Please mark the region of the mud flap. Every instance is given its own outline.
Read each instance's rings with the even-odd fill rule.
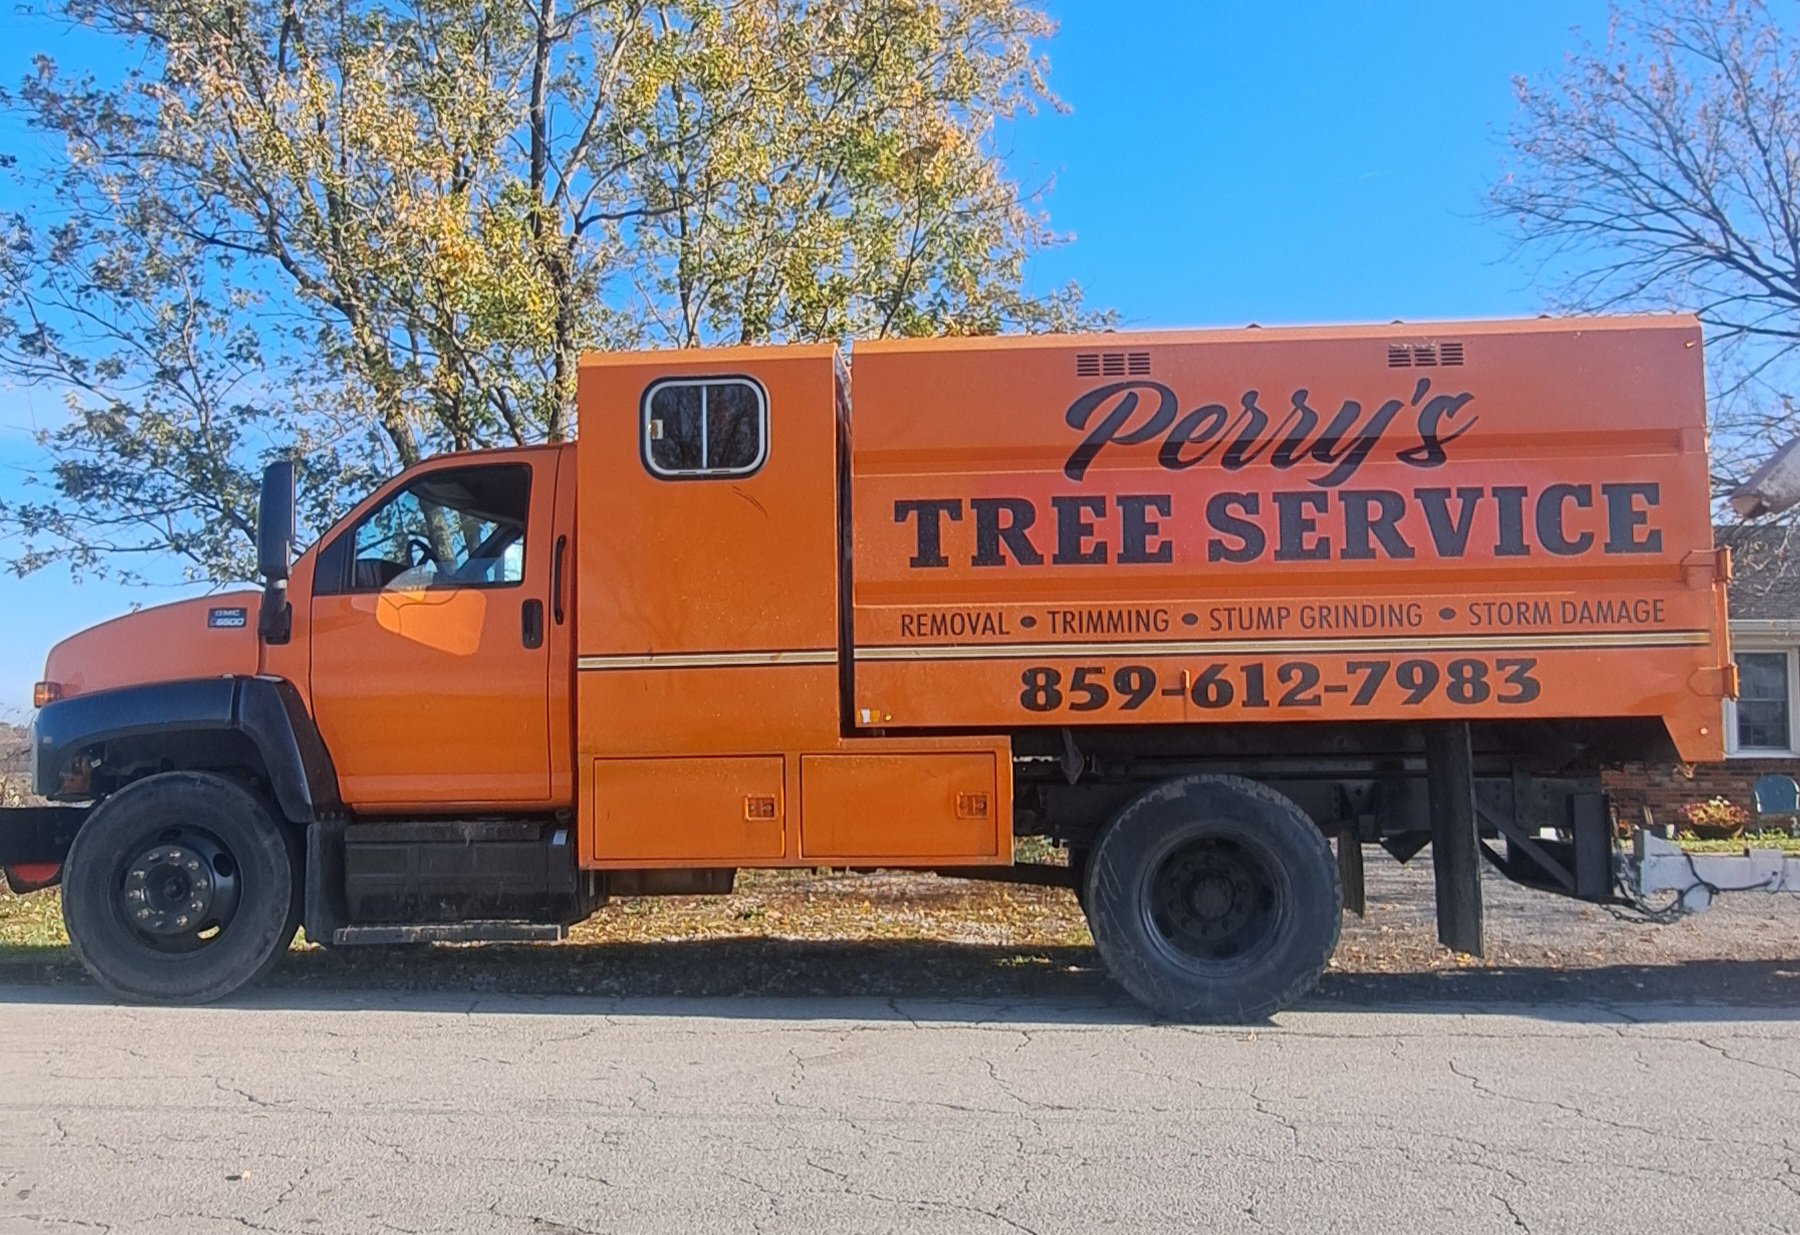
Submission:
[[[1366,891],[1365,872],[1361,838],[1353,828],[1338,832],[1336,839],[1336,856],[1345,909],[1359,917],[1366,917]]]
[[[1573,838],[1575,891],[1578,898],[1597,903],[1605,902],[1613,898],[1615,881],[1614,858],[1614,830],[1608,800],[1603,792],[1573,794],[1570,803],[1570,819]]]
[[[340,820],[315,821],[306,828],[306,855],[302,927],[309,941],[329,945],[334,941],[338,930],[349,923],[345,892],[344,834],[347,824]]]

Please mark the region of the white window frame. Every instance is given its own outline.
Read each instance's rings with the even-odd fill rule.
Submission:
[[[659,478],[676,479],[739,477],[753,474],[762,467],[768,455],[769,437],[768,397],[760,383],[744,375],[721,375],[704,377],[659,379],[646,388],[641,399],[642,458],[646,469]],[[704,466],[704,456],[707,446],[707,387],[729,384],[746,386],[755,394],[758,411],[758,453],[748,466],[730,468],[712,468]],[[665,388],[701,387],[701,435],[703,466],[696,469],[666,469],[655,463],[652,432],[652,405],[656,395]]]
[[[1734,657],[1743,654],[1780,654],[1786,658],[1786,667],[1789,746],[1784,748],[1741,747],[1738,736],[1737,700],[1729,699],[1724,702],[1724,727],[1727,757],[1734,759],[1800,758],[1800,749],[1796,749],[1796,728],[1800,723],[1800,653],[1793,644],[1747,641],[1736,639],[1733,648]]]

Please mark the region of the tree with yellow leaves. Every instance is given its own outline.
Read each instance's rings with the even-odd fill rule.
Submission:
[[[65,395],[70,419],[41,434],[51,465],[37,492],[0,510],[28,546],[15,569],[62,561],[79,570],[143,573],[133,562],[177,555],[192,578],[224,581],[248,576],[253,469],[262,456],[298,445],[315,526],[384,472],[435,450],[563,438],[572,432],[574,363],[580,350],[1054,328],[1085,321],[1076,288],[1036,297],[1023,291],[1024,259],[1055,239],[994,154],[993,126],[1023,109],[1052,104],[1038,47],[1052,25],[1020,0],[424,0],[56,0],[56,14],[129,51],[138,68],[108,82],[39,60],[36,73],[0,101],[48,142],[13,170],[35,205],[0,221],[0,366]]]

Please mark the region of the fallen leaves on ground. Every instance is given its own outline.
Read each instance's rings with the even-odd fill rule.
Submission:
[[[913,872],[750,871],[729,896],[616,900],[573,929],[563,944],[322,949],[302,942],[274,973],[271,984],[338,989],[409,989],[621,996],[786,995],[965,998],[1118,996],[1101,971],[1082,913],[1068,890],[951,879]],[[1372,854],[1369,863],[1369,916],[1345,916],[1342,938],[1319,993],[1326,1000],[1382,1003],[1407,999],[1597,1000],[1646,997],[1784,1002],[1800,997],[1800,900],[1790,897],[1730,897],[1707,914],[1660,926],[1618,912],[1486,880],[1488,955],[1477,958],[1454,954],[1436,943],[1429,862],[1402,866]],[[0,893],[0,983],[85,981],[67,952],[55,891],[18,896]]]

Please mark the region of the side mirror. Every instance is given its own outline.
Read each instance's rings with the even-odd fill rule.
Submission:
[[[291,607],[287,600],[287,586],[292,564],[295,522],[295,473],[293,460],[278,460],[265,466],[260,493],[257,527],[258,572],[265,582],[258,622],[259,633],[266,642],[277,644],[286,643],[291,635]]]
[[[290,575],[295,525],[295,474],[293,460],[279,460],[266,465],[262,477],[257,526],[258,571],[265,581],[286,581]]]

